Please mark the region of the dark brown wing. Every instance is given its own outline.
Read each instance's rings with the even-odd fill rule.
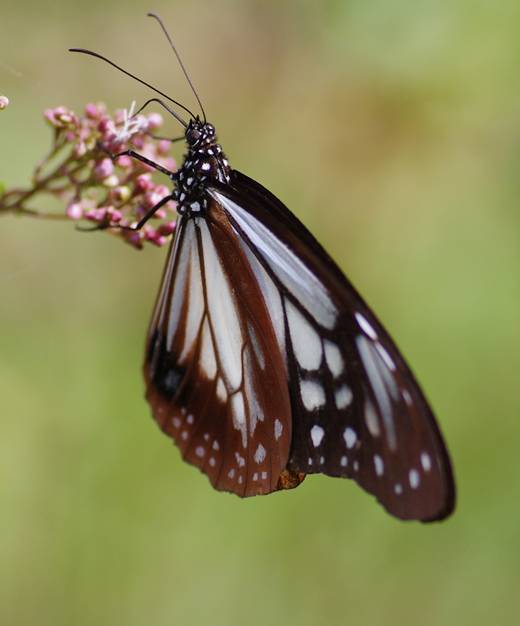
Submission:
[[[204,217],[181,217],[169,257],[149,331],[144,369],[148,397],[154,417],[164,432],[174,439],[184,458],[207,474],[214,487],[244,496],[268,493],[284,485],[279,484],[288,460],[291,437],[291,411],[283,360],[263,295],[228,218],[218,203],[210,202]]]
[[[291,450],[288,466],[293,472],[317,472],[354,479],[381,502],[390,513],[402,519],[436,520],[446,517],[454,508],[455,490],[449,456],[430,408],[416,380],[394,343],[361,297],[315,239],[284,205],[260,185],[242,174],[233,171],[231,184],[214,186],[209,192],[214,201],[225,209],[270,311],[280,350],[284,357],[289,385],[293,426]]]

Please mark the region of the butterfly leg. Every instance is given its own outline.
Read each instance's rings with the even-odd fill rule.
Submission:
[[[172,195],[168,195],[163,198],[146,213],[136,225],[132,226],[125,227],[121,226],[122,229],[127,230],[139,231],[154,214],[164,205],[168,202],[174,199]]]
[[[164,205],[170,200],[174,200],[173,195],[167,195],[151,208],[141,219],[138,223],[132,226],[127,226],[119,224],[102,223],[91,227],[84,227],[76,224],[76,230],[84,232],[88,232],[100,230],[104,230],[108,228],[115,228],[120,230],[135,231],[139,231],[154,214]]]
[[[127,150],[121,152],[114,155],[110,155],[113,159],[117,158],[121,156],[128,156],[142,162],[168,176],[171,180],[175,180],[177,177],[177,173],[171,171],[163,167],[157,163],[132,150]]]

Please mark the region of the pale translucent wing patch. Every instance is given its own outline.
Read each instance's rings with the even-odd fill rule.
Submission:
[[[215,207],[215,221],[199,218],[182,219],[165,272],[149,334],[145,373],[148,397],[155,417],[162,429],[175,440],[185,459],[205,472],[215,487],[243,496],[267,493],[279,488],[279,480],[287,464],[291,437],[291,415],[283,362],[274,330],[269,321],[264,301],[254,275],[245,262],[237,264],[237,256],[242,254],[234,233]],[[248,284],[246,289],[238,295],[236,283]],[[222,253],[225,248],[229,259]]]

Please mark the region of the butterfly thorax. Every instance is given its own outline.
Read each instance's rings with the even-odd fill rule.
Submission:
[[[217,142],[214,126],[197,118],[190,121],[185,134],[188,149],[183,162],[177,173],[174,191],[174,198],[177,202],[177,211],[181,214],[197,214],[203,212],[207,206],[207,188],[213,180],[222,183],[229,182],[231,169],[221,147]]]

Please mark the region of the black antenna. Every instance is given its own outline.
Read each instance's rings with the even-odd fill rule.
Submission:
[[[167,99],[187,112],[192,119],[196,116],[186,107],[152,85],[121,67],[107,58],[100,54],[83,48],[72,48],[68,51],[81,53],[98,58],[108,63],[123,73],[151,89]],[[186,129],[188,125],[179,115],[172,110],[169,109],[171,113]]]
[[[201,101],[195,88],[190,78],[182,60],[164,24],[159,16],[151,12],[146,15],[155,19],[156,19],[163,31],[171,47],[175,54],[177,59],[188,82],[196,98],[202,112],[205,124],[207,120],[205,111]]]

